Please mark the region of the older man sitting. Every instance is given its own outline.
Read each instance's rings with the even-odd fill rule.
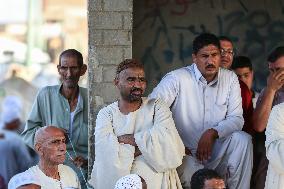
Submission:
[[[35,177],[39,180],[36,184],[40,185],[42,189],[58,189],[70,187],[71,188],[81,188],[78,178],[75,172],[71,168],[67,166],[62,164],[65,159],[66,148],[65,139],[65,132],[61,129],[54,126],[46,126],[38,129],[35,135],[35,149],[38,154],[40,159],[38,165],[32,167],[27,170],[22,174],[35,178]],[[16,189],[16,187],[12,187],[14,184],[15,179],[12,178],[8,185],[9,189]]]

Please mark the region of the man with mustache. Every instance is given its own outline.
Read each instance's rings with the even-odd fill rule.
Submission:
[[[254,137],[255,133],[253,126],[252,118],[253,116],[253,100],[252,102],[253,95],[246,83],[239,79],[240,86],[241,90],[242,104],[244,121],[244,125],[242,130],[248,133],[253,137]],[[234,49],[232,40],[228,37],[224,36],[219,36],[220,45],[221,49],[220,48],[221,54],[221,62],[220,67],[231,70],[232,62],[233,64],[234,54]]]
[[[66,143],[65,132],[61,129],[54,126],[45,126],[37,130],[35,136],[35,144],[34,148],[39,156],[39,164],[30,168],[24,172],[14,176],[10,181],[8,187],[10,189],[16,189],[19,187],[25,186],[25,188],[31,188],[52,189],[73,188],[80,189],[80,183],[76,174],[70,167],[62,164],[65,159],[66,147]],[[27,186],[32,185],[29,187]]]
[[[97,116],[95,131],[95,160],[90,182],[96,189],[113,189],[117,181],[122,177],[129,174],[136,174],[140,176],[145,180],[148,189],[182,189],[176,169],[182,163],[182,159],[185,153],[184,146],[176,129],[174,123],[170,109],[160,100],[146,98],[142,97],[146,87],[145,75],[143,65],[135,59],[126,59],[118,65],[114,82],[119,91],[119,100],[100,110]]]
[[[193,64],[168,73],[153,91],[150,97],[163,99],[171,109],[176,126],[183,141],[186,148],[186,155],[182,164],[178,169],[179,174],[184,188],[190,187],[190,183],[191,175],[198,169],[203,167],[216,170],[225,180],[227,185],[233,189],[249,189],[252,164],[252,146],[251,137],[246,133],[241,131],[244,121],[242,115],[242,103],[240,87],[237,76],[231,71],[226,69],[220,68],[221,60],[220,44],[219,40],[214,34],[204,33],[196,37],[193,42]]]
[[[86,188],[85,179],[87,175],[88,136],[88,94],[86,88],[79,87],[78,83],[81,76],[85,74],[87,67],[83,62],[83,58],[81,53],[74,49],[69,49],[62,52],[59,58],[59,62],[57,69],[61,77],[62,85],[48,86],[40,90],[33,105],[31,112],[26,123],[25,129],[22,134],[25,141],[30,147],[34,147],[34,140],[35,132],[40,128],[46,125],[53,125],[63,129],[68,133],[67,144],[67,154],[65,163],[73,168],[76,172],[81,182],[82,188]]]

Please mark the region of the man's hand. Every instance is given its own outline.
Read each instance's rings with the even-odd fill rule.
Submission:
[[[137,146],[136,142],[135,141],[134,135],[132,134],[127,134],[125,135],[119,136],[118,138],[118,142],[121,143],[125,144],[129,144],[133,146]]]
[[[275,92],[281,88],[283,86],[284,82],[284,68],[280,68],[282,69],[276,70],[272,69],[270,72],[270,74],[267,79],[267,89],[269,90],[273,90],[271,91]]]
[[[73,163],[78,167],[87,168],[88,164],[88,160],[85,159],[81,156],[77,156],[77,157],[73,159]]]
[[[202,135],[198,143],[198,146],[196,154],[198,160],[203,161],[201,162],[208,160],[210,158],[212,151],[213,146],[215,141],[218,137],[218,132],[216,130],[211,128],[211,129],[206,130]]]

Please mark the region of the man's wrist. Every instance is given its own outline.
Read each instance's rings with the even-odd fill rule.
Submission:
[[[212,128],[209,129],[209,130],[212,134],[214,139],[218,139],[219,138],[218,131],[216,129]]]

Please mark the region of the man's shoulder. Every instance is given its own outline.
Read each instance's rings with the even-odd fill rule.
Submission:
[[[76,175],[75,171],[69,166],[68,165],[60,164],[58,165],[59,169],[59,170],[64,171],[64,172],[72,175]]]
[[[119,110],[118,106],[118,102],[116,101],[100,109],[98,113],[98,116],[109,116],[113,114]]]
[[[8,188],[15,189],[13,188],[17,188],[26,184],[35,183],[33,184],[41,185],[40,181],[38,177],[39,176],[35,174],[30,171],[31,168],[23,172],[17,174],[13,176],[10,180],[8,184]],[[36,167],[37,166],[33,166],[32,168]]]
[[[236,74],[232,71],[227,69],[221,68],[220,67],[218,78],[218,80],[226,83],[230,85],[234,82],[238,82],[238,78]]]
[[[47,94],[51,93],[52,94],[57,91],[59,90],[60,86],[58,85],[55,85],[51,86],[46,86],[40,89],[39,92],[40,95]]]
[[[79,88],[81,95],[87,96],[88,95],[88,91],[87,88],[83,87],[79,87]]]
[[[181,78],[183,76],[189,76],[193,74],[194,72],[193,65],[189,65],[191,66],[182,67],[172,71],[168,73],[168,75],[172,75],[178,77],[176,78]]]
[[[227,78],[232,77],[237,77],[237,75],[232,71],[228,69],[222,68],[220,68],[220,71],[219,69],[221,76],[225,77],[229,77]]]
[[[143,98],[144,104],[145,104],[149,107],[154,107],[155,109],[155,111],[161,108],[168,108],[168,107],[164,101],[160,98],[153,98],[145,97]]]

